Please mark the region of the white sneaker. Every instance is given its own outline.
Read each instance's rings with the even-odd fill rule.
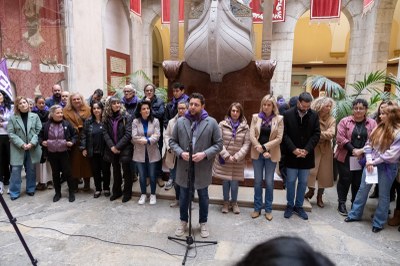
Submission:
[[[8,187],[7,192],[7,194],[10,194],[10,189]]]
[[[139,205],[141,205],[145,204],[146,198],[146,194],[142,194],[138,202]]]
[[[156,203],[156,195],[154,194],[155,195],[150,195],[150,205],[155,205]]]
[[[200,226],[200,236],[203,238],[207,238],[209,236],[209,232],[207,228],[206,223],[201,223]]]
[[[187,222],[183,221],[180,221],[180,223],[175,232],[175,235],[179,237],[183,236],[185,232],[187,229]]]
[[[4,186],[2,181],[0,181],[0,194],[3,194],[3,188]]]

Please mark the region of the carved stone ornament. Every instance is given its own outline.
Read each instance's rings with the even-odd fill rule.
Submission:
[[[265,82],[271,80],[273,76],[274,72],[277,62],[274,60],[259,60],[255,62],[258,73],[263,81]]]
[[[179,61],[166,60],[162,62],[162,67],[165,75],[169,81],[174,82],[178,76],[181,68],[182,63],[183,62]]]

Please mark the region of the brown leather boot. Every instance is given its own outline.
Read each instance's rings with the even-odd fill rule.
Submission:
[[[304,196],[304,198],[309,199],[311,199],[314,195],[315,188],[312,188],[310,186],[308,191]]]
[[[319,194],[318,192],[317,197],[317,205],[322,208],[324,208],[324,204],[322,198],[322,194]]]
[[[396,226],[400,225],[400,210],[395,209],[394,212],[394,213],[393,217],[388,220],[388,225],[392,226]]]

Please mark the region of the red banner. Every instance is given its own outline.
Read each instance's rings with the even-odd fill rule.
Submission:
[[[374,4],[374,0],[363,0],[363,14],[364,14],[371,10]]]
[[[285,0],[274,0],[273,15],[273,22],[284,22],[285,20],[285,10],[286,12]],[[262,4],[263,0],[254,0],[249,3],[249,6],[252,10],[253,18],[253,22],[256,23],[262,23],[263,21],[263,9]]]
[[[311,5],[311,15],[310,19],[313,20],[337,19],[340,18],[341,8],[341,0],[311,0],[310,7]]]
[[[130,0],[130,12],[131,12],[136,15],[139,16],[141,16],[141,0]]]
[[[161,23],[164,24],[169,24],[170,22],[170,0],[161,0],[161,4],[162,14]],[[184,0],[179,0],[179,22],[184,22]],[[173,0],[175,1],[177,0]]]

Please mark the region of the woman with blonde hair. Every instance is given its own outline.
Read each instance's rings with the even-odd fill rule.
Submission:
[[[63,110],[63,114],[65,119],[78,131],[78,137],[83,130],[85,120],[89,118],[91,115],[90,107],[89,107],[81,94],[77,92],[73,92],[75,93],[71,93],[66,106]],[[79,149],[80,145],[80,142],[78,138],[76,145],[72,146],[70,154],[71,168],[71,173],[73,181],[72,184],[76,192],[78,189],[78,180],[82,177],[84,180],[84,191],[90,191],[90,178],[92,175],[90,164],[88,158],[84,157]]]
[[[368,141],[364,148],[366,155],[366,166],[363,172],[361,185],[358,191],[351,210],[344,222],[351,222],[361,220],[363,212],[372,184],[366,183],[366,176],[367,172],[372,173],[375,167],[377,168],[379,189],[379,196],[378,205],[373,216],[372,227],[372,231],[376,233],[382,230],[384,225],[387,221],[390,202],[390,190],[397,173],[400,154],[400,109],[396,106],[387,106],[380,115],[381,122],[372,132]]]
[[[216,158],[213,165],[213,176],[222,180],[223,196],[224,204],[223,202],[222,213],[228,213],[231,207],[234,214],[239,214],[240,210],[237,202],[239,186],[239,182],[244,180],[245,157],[250,149],[250,136],[249,127],[245,118],[243,108],[241,104],[237,102],[233,102],[229,108],[224,120],[219,123],[219,128],[220,128],[223,141],[223,149]],[[231,195],[231,203],[229,201]]]
[[[21,185],[21,176],[22,167],[23,165],[26,173],[26,194],[29,196],[34,196],[36,184],[36,177],[34,165],[40,162],[42,152],[39,143],[38,138],[42,125],[38,115],[34,113],[30,112],[28,100],[26,97],[19,96],[15,99],[14,106],[14,115],[12,115],[7,126],[7,130],[10,141],[10,163],[12,168],[9,191],[11,200],[14,200],[20,197]]]
[[[305,195],[305,198],[310,199],[312,198],[314,194],[316,181],[318,180],[317,205],[322,208],[325,207],[322,198],[325,188],[332,187],[333,185],[333,159],[332,140],[335,135],[336,122],[330,111],[334,108],[334,102],[332,98],[324,96],[316,99],[311,105],[311,108],[317,112],[319,116],[320,128],[321,132],[320,139],[317,145],[314,149],[315,155],[315,166],[310,172],[308,179],[308,191]]]
[[[250,129],[250,139],[252,144],[251,151],[251,157],[253,161],[254,175],[254,210],[251,215],[252,218],[256,218],[260,216],[263,204],[262,193],[262,181],[265,177],[266,188],[265,199],[265,217],[268,221],[272,221],[272,207],[273,197],[274,175],[277,162],[280,160],[280,144],[282,141],[284,128],[283,117],[279,113],[277,103],[275,97],[268,94],[261,101],[259,113],[253,114]]]

